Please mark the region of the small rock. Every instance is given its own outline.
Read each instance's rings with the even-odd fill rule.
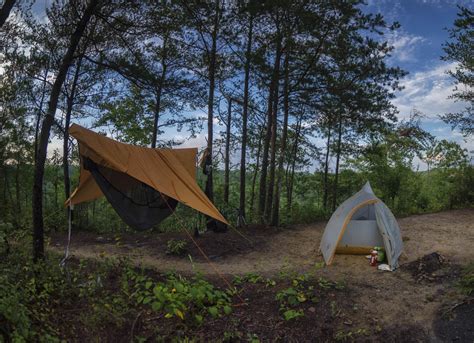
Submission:
[[[317,311],[316,310],[315,307],[309,307],[308,310],[313,313]]]

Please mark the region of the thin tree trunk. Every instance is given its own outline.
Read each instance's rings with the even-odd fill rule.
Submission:
[[[157,137],[158,131],[158,124],[160,115],[161,105],[161,100],[163,87],[166,77],[167,66],[166,62],[167,56],[167,47],[166,49],[168,38],[168,34],[166,34],[164,38],[163,44],[162,55],[162,71],[161,75],[156,92],[156,101],[154,115],[154,122],[151,143],[151,147],[156,148]]]
[[[72,83],[70,93],[67,98],[67,105],[65,117],[64,131],[63,150],[63,176],[64,182],[65,200],[69,199],[70,195],[69,161],[69,129],[71,118],[74,102],[75,95],[80,73],[82,58],[79,58],[76,65],[76,69],[74,74]]]
[[[55,165],[53,165],[53,166],[55,170],[54,186],[55,192],[55,196],[54,203],[55,207],[54,210],[55,210],[59,207],[58,204],[59,204],[58,197],[59,176],[57,174],[57,169],[56,171],[57,166]]]
[[[274,199],[271,222],[271,226],[278,226],[279,224],[280,196],[281,186],[283,175],[284,164],[284,160],[287,142],[288,123],[289,117],[289,62],[290,56],[288,46],[287,51],[285,56],[284,65],[284,103],[283,101],[284,113],[282,135],[280,147],[280,153],[279,157],[277,175],[277,179],[275,187]]]
[[[48,110],[43,120],[35,163],[32,206],[33,218],[33,260],[44,259],[44,234],[43,211],[43,182],[48,143],[51,129],[56,111],[60,93],[69,68],[73,61],[75,52],[79,44],[81,38],[98,4],[99,0],[90,0],[84,12],[84,13],[71,37],[67,50],[61,62],[56,78],[52,87],[48,106]]]
[[[341,152],[342,130],[342,114],[340,114],[339,117],[338,126],[338,130],[337,153],[336,161],[335,176],[334,184],[333,189],[333,194],[332,211],[334,212],[336,208],[337,203],[338,183],[339,165]]]
[[[9,179],[7,174],[7,170],[5,168],[5,190],[6,188],[5,199],[8,196],[10,207],[10,212],[13,219],[14,217],[15,222],[15,226],[18,227],[19,225],[19,223],[17,221],[18,218],[17,217],[15,214],[13,197],[9,183]]]
[[[324,194],[323,195],[323,206],[324,210],[327,210],[328,196],[329,189],[328,180],[329,164],[330,144],[331,130],[331,126],[329,122],[328,126],[327,141],[326,147],[325,162],[324,173],[323,190]]]
[[[36,162],[36,158],[38,147],[38,139],[39,133],[42,114],[45,95],[46,93],[45,89],[46,87],[46,81],[47,75],[49,72],[49,60],[48,62],[48,66],[45,71],[44,79],[42,87],[42,92],[40,102],[40,106],[37,113],[36,123],[35,128],[34,149],[34,159]]]
[[[231,111],[232,101],[229,97],[228,104],[228,109],[226,127],[226,131],[225,154],[225,158],[224,165],[225,163],[224,178],[224,203],[227,205],[229,202],[229,185],[230,163],[230,146],[231,124]]]
[[[266,191],[266,197],[264,215],[266,223],[270,222],[271,216],[272,206],[274,199],[274,195],[273,197],[275,183],[276,161],[276,144],[278,124],[278,114],[279,92],[280,69],[281,55],[282,57],[281,46],[281,37],[277,42],[277,56],[275,64],[275,69],[276,79],[275,83],[273,101],[274,101],[273,108],[273,118],[272,122],[271,131],[270,152],[271,150],[269,166],[270,167],[269,174],[268,183]]]
[[[240,192],[239,211],[241,216],[245,218],[246,192],[246,163],[247,137],[248,113],[249,91],[250,68],[251,58],[251,51],[253,31],[253,15],[250,15],[249,22],[249,28],[247,41],[245,69],[244,84],[243,107],[242,112],[242,141],[241,152],[240,175]]]
[[[213,148],[213,119],[214,107],[215,79],[216,63],[217,41],[217,37],[219,21],[219,4],[220,0],[216,0],[216,10],[213,29],[212,34],[212,45],[210,53],[209,74],[209,86],[208,109],[208,135],[207,148],[209,156],[208,163],[209,164],[207,169],[208,171],[205,189],[205,193],[212,202],[213,200],[213,168],[212,164]]]
[[[18,225],[20,222],[22,210],[21,206],[20,191],[20,166],[21,162],[20,158],[20,154],[18,154],[17,157],[17,163],[15,173],[15,186],[16,206],[16,214],[17,219],[16,221]]]
[[[278,80],[278,70],[280,62],[279,60],[281,55],[280,38],[277,43],[275,59],[269,90],[266,133],[263,148],[262,165],[260,177],[259,194],[259,203],[258,210],[259,222],[264,222],[264,218],[267,198],[267,180],[268,162],[270,143],[272,136],[274,113],[273,107],[274,105],[274,101]]]
[[[11,11],[16,1],[17,0],[5,0],[3,5],[1,9],[0,10],[0,28],[1,28],[8,18]]]
[[[262,145],[263,134],[265,126],[262,126],[259,136],[258,146],[257,150],[256,161],[252,182],[251,196],[250,203],[250,210],[252,214],[253,216],[255,212],[254,204],[255,198],[255,189],[257,176],[259,168]]]
[[[287,197],[288,201],[287,208],[287,215],[289,216],[291,212],[293,199],[293,192],[294,178],[298,148],[300,134],[302,123],[302,118],[299,118],[297,122],[296,130],[295,135],[295,141],[293,146],[292,157],[292,162],[291,166],[290,179],[288,185],[288,193]]]

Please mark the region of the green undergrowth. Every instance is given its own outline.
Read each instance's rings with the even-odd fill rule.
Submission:
[[[471,262],[463,268],[461,279],[459,282],[459,287],[463,293],[467,295],[468,296],[470,296],[474,295],[474,262]]]
[[[34,264],[26,252],[14,251],[0,260],[0,342],[27,342],[31,341],[54,342],[63,339],[85,339],[102,336],[101,341],[111,341],[106,337],[120,337],[122,333],[140,342],[140,335],[133,333],[136,323],[140,317],[146,318],[140,329],[149,337],[159,337],[161,333],[153,331],[162,326],[178,327],[186,331],[199,326],[207,320],[230,314],[232,310],[230,293],[218,288],[198,275],[190,278],[171,273],[165,274],[148,275],[149,271],[133,268],[127,260],[115,260],[105,259],[101,262],[69,260],[65,268],[60,267],[60,256],[48,256],[47,260]]]

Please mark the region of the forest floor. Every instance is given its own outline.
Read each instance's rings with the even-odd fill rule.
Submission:
[[[318,248],[326,222],[280,229],[254,226],[245,229],[241,232],[251,243],[235,232],[202,234],[196,241],[212,262],[208,263],[186,233],[169,233],[99,234],[73,231],[70,253],[77,258],[98,259],[105,257],[126,257],[135,264],[160,272],[172,270],[184,275],[191,275],[198,271],[217,283],[221,282],[216,275],[216,269],[229,280],[238,276],[253,274],[268,278],[292,274],[310,273],[315,279],[319,278],[346,285],[342,292],[328,292],[326,302],[332,313],[329,317],[322,316],[314,307],[308,305],[303,309],[308,315],[296,327],[318,335],[322,333],[309,329],[312,321],[326,321],[332,333],[323,332],[326,336],[346,340],[364,340],[383,336],[386,341],[474,341],[474,301],[462,296],[456,286],[461,274],[462,267],[474,262],[474,208],[411,216],[399,219],[404,245],[404,252],[400,259],[400,268],[394,272],[384,272],[369,266],[367,259],[363,256],[337,255],[330,267],[317,268],[323,260]],[[242,330],[253,330],[273,340],[284,337],[289,332],[298,332],[282,326],[280,333],[272,322],[272,316],[264,312],[277,310],[265,303],[267,289],[254,283],[249,285],[243,294],[249,303],[249,307],[240,309],[243,318],[246,312],[254,312],[252,323],[243,324]],[[188,241],[186,253],[182,257],[166,255],[167,242],[171,239]],[[65,233],[51,234],[49,249],[59,252],[63,250],[66,239]],[[292,336],[296,340],[311,340],[309,336]],[[218,326],[225,327],[229,323],[222,322]],[[202,330],[215,330],[215,326],[210,329],[203,326]],[[332,324],[330,318],[339,318]],[[276,297],[273,292],[268,299]]]

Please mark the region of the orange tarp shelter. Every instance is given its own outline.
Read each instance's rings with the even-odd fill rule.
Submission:
[[[114,171],[125,174],[165,195],[223,223],[228,224],[226,220],[197,184],[195,163],[196,159],[197,148],[183,149],[158,149],[142,147],[119,142],[80,126],[74,123],[69,129],[69,133],[78,141],[81,159],[80,176],[79,184],[66,202],[66,205],[74,205],[96,199],[104,195],[90,171],[84,168],[84,159],[92,160],[94,164]]]

